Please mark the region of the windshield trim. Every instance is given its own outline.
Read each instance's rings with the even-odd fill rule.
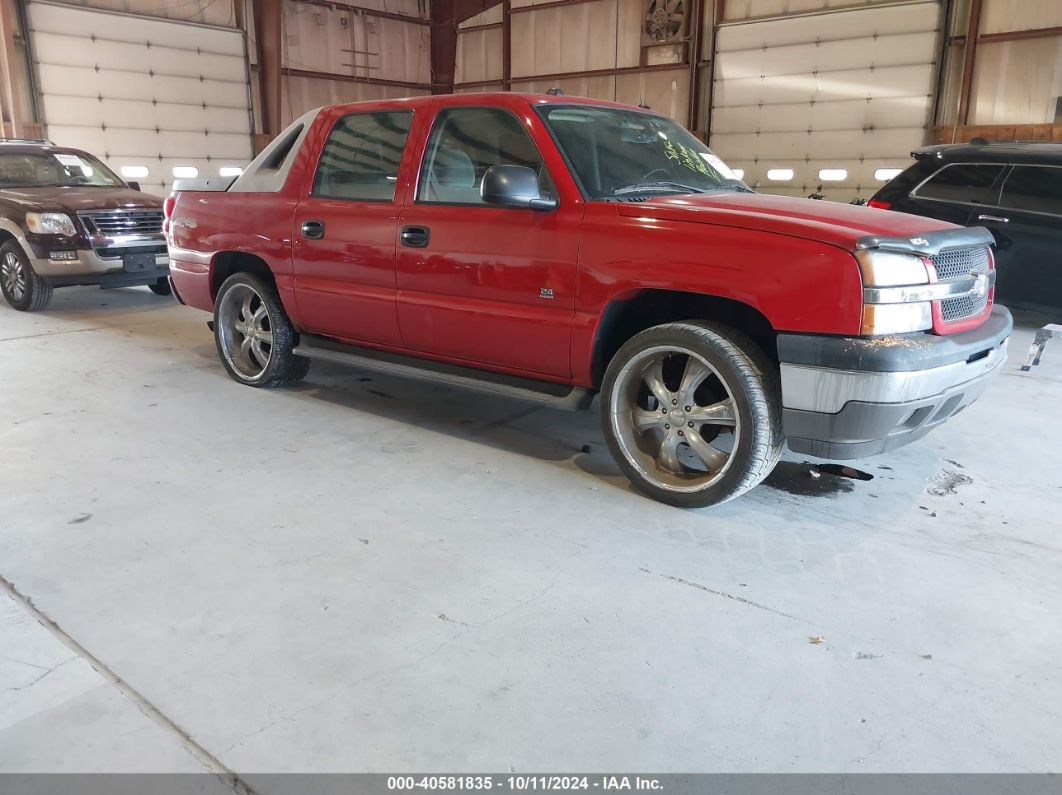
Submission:
[[[630,113],[635,113],[655,119],[659,119],[682,126],[679,122],[659,112],[653,110],[622,105],[570,102],[546,102],[544,103],[533,103],[532,107],[563,160],[584,201],[589,202],[611,203],[624,200],[625,196],[609,196],[595,197],[586,189],[578,172],[568,155],[556,136],[546,114],[549,111],[562,108],[587,108],[607,110],[619,110]],[[689,193],[674,193],[670,195],[700,195]],[[639,193],[631,193],[626,196],[637,196]],[[707,190],[703,193],[710,193],[715,191]],[[663,192],[653,194],[663,196]],[[720,191],[728,190],[721,187]]]

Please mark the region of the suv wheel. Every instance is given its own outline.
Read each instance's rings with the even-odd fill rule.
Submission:
[[[50,301],[53,290],[52,286],[36,274],[20,245],[13,239],[0,246],[0,290],[9,304],[15,309],[21,311],[34,311],[44,309]]]
[[[156,295],[163,296],[167,296],[172,295],[172,289],[167,278],[165,277],[159,279],[154,283],[148,285],[149,289]]]
[[[238,382],[249,386],[271,388],[298,382],[308,373],[310,360],[293,354],[296,335],[274,289],[262,279],[248,273],[236,273],[224,282],[217,296],[214,313],[214,334],[219,355],[229,375]]]
[[[776,368],[754,342],[732,328],[717,324],[689,321],[652,327],[629,340],[610,361],[604,380],[601,403],[603,431],[613,456],[636,488],[657,500],[680,507],[701,507],[725,502],[753,488],[772,471],[782,451],[780,385]]]

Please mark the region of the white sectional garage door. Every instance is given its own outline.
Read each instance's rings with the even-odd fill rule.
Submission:
[[[827,198],[842,201],[871,195],[892,173],[910,163],[909,151],[923,145],[932,102],[941,12],[939,0],[926,0],[722,25],[718,35],[710,146],[734,168],[743,170],[745,182],[765,192],[807,196],[821,183]]]
[[[220,169],[245,166],[252,156],[247,64],[242,33],[236,30],[86,9],[36,0],[28,4],[31,45],[37,69],[48,137],[56,143],[85,149],[104,159],[114,170],[140,182],[145,191],[167,194],[177,168],[178,176],[217,175]]]

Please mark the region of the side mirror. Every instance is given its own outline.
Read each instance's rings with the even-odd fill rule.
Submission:
[[[489,167],[483,177],[481,185],[481,196],[484,203],[516,208],[527,208],[535,210],[552,210],[558,205],[555,198],[542,196],[537,174],[533,169],[524,166],[505,164]]]
[[[141,191],[141,184],[137,181],[127,181],[128,187],[136,191]]]

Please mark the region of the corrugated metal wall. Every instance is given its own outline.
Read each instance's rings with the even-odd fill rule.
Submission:
[[[375,16],[338,5],[332,8],[284,0],[283,17],[283,62],[287,69],[316,73],[311,75],[288,74],[283,77],[282,117],[285,124],[312,108],[329,104],[425,94],[430,80],[430,51],[429,26],[416,22]],[[390,13],[415,17],[423,14],[416,0],[358,0],[357,5]],[[411,85],[393,85],[358,82],[360,78]]]
[[[684,44],[643,49],[643,28],[647,7],[646,0],[596,0],[592,2],[567,3],[512,0],[511,90],[539,92],[558,87],[567,94],[600,98],[635,104],[646,104],[688,125],[690,67],[684,60]],[[459,35],[456,81],[458,91],[499,90],[502,86],[502,52],[501,7],[496,7],[462,24]],[[685,9],[688,21],[692,10],[692,2]]]

